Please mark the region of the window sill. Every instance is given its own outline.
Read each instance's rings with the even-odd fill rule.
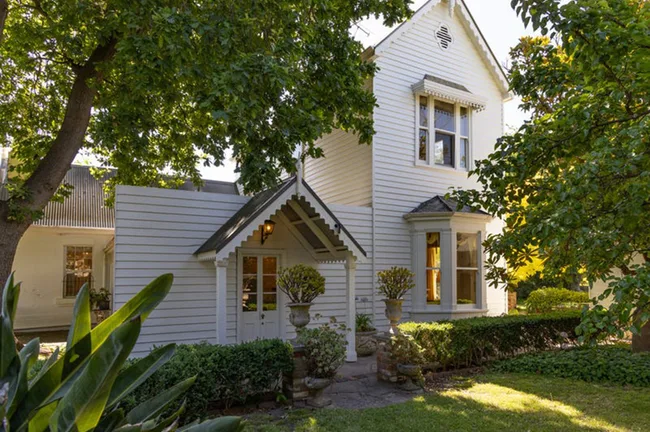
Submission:
[[[55,298],[55,304],[58,306],[73,306],[76,300],[76,298]]]
[[[469,171],[464,169],[458,169],[446,166],[438,165],[431,165],[424,163],[417,162],[415,165],[416,168],[422,169],[455,175],[465,177],[467,178],[469,175]]]

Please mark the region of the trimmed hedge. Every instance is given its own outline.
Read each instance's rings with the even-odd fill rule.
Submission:
[[[193,345],[179,345],[173,357],[134,391],[127,399],[127,410],[159,393],[161,389],[169,388],[181,381],[197,374],[197,379],[186,395],[186,410],[181,419],[183,423],[199,418],[205,417],[209,409],[218,405],[229,406],[236,403],[244,403],[248,401],[279,390],[282,374],[293,370],[293,356],[291,344],[278,340],[259,340],[236,345],[212,345],[205,343]]]
[[[532,313],[546,313],[561,307],[578,308],[589,301],[588,293],[579,291],[573,291],[563,288],[543,288],[530,293],[525,303],[527,310]]]
[[[562,343],[574,343],[577,338],[574,330],[580,322],[581,314],[577,311],[567,311],[541,315],[530,315],[474,318],[426,323],[405,322],[399,326],[400,330],[413,336],[423,349],[426,361],[433,367],[440,367],[444,369],[468,367],[481,364],[489,360],[506,358],[523,353],[550,349]]]
[[[629,347],[611,346],[598,346],[523,355],[519,357],[495,363],[493,369],[500,372],[532,373],[564,378],[571,378],[591,382],[615,383],[623,385],[650,386],[650,353],[632,353]]]

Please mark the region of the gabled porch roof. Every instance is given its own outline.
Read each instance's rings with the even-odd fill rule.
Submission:
[[[364,250],[333,213],[304,180],[293,176],[276,186],[261,192],[253,197],[204,243],[194,254],[201,260],[223,260],[267,220],[274,216],[286,225],[292,233],[312,255],[317,261],[345,261],[348,252],[352,253],[358,262],[365,262],[367,254]]]

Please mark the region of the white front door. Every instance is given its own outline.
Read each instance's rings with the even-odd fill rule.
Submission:
[[[267,339],[279,337],[279,320],[277,288],[276,284],[278,267],[278,257],[269,255],[255,255],[243,254],[241,264],[241,303],[242,327],[239,339],[244,342],[260,338]]]

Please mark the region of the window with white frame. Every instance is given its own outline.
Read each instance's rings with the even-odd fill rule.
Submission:
[[[476,304],[479,276],[478,245],[479,238],[478,233],[462,233],[458,232],[456,235],[456,282],[457,304]]]
[[[461,170],[470,170],[471,135],[470,130],[470,109],[466,106],[447,102],[425,95],[417,95],[418,104],[417,115],[417,135],[416,150],[418,157],[417,163],[421,165],[444,166]]]
[[[63,283],[63,297],[68,298],[75,297],[83,285],[88,283],[90,289],[92,286],[93,250],[92,246],[65,246],[64,280]]]
[[[426,296],[427,304],[440,304],[441,296],[441,251],[440,232],[431,232],[426,234],[426,262],[425,266],[426,272]]]

